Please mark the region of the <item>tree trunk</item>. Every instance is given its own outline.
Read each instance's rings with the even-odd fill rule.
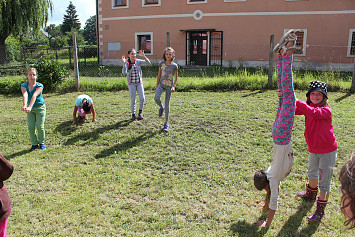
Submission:
[[[0,64],[2,65],[6,62],[7,62],[6,48],[5,43],[6,38],[4,37],[0,37]]]

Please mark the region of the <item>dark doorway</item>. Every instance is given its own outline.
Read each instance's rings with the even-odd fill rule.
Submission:
[[[207,32],[189,32],[190,36],[189,39],[189,48],[190,60],[189,65],[194,65],[207,66],[208,45],[208,36]]]

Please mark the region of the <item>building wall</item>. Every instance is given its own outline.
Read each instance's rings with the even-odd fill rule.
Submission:
[[[187,4],[187,0],[161,0],[159,6],[142,7],[142,0],[129,0],[129,8],[113,9],[113,0],[98,0],[99,17],[100,57],[102,64],[119,64],[121,56],[126,54],[128,49],[136,47],[135,42],[135,32],[149,32],[153,34],[153,51],[149,58],[159,60],[167,43],[167,31],[170,35],[170,43],[176,52],[176,57],[180,64],[184,64],[186,60],[186,31],[181,30],[198,29],[214,29],[218,31],[223,31],[223,64],[235,66],[242,62],[253,66],[263,66],[268,64],[270,35],[274,34],[276,44],[286,29],[296,28],[306,30],[307,35],[305,52],[305,56],[295,56],[296,65],[312,65],[316,67],[322,67],[330,64],[334,67],[340,67],[346,70],[351,70],[354,57],[348,57],[347,53],[349,41],[349,31],[355,28],[355,2],[351,0],[303,0],[299,1],[271,0],[264,1],[256,0],[249,0],[238,2],[223,2],[226,0],[207,0],[207,3],[199,4]],[[120,50],[108,50],[108,42],[119,42]]]

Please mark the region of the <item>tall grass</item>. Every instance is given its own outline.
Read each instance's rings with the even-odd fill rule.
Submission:
[[[267,70],[250,68],[226,68],[214,66],[206,69],[196,70],[189,70],[183,69],[179,70],[179,80],[177,88],[178,91],[223,91],[246,90],[277,89],[276,78],[276,71],[274,71],[273,79],[273,84],[270,89],[268,82],[268,74]],[[121,73],[121,67],[114,67],[96,66],[81,74],[90,76],[80,76],[80,91],[117,91],[127,89],[127,83],[124,76]],[[351,86],[352,73],[337,72],[333,71],[329,72],[304,71],[294,70],[294,89],[307,90],[310,81],[317,80],[322,80],[328,84],[328,91],[337,91],[348,92]],[[0,94],[17,93],[20,84],[25,81],[25,77],[17,76],[0,77]],[[144,86],[146,90],[155,90],[156,86],[156,78],[158,67],[154,66],[143,67],[143,74]],[[56,88],[54,92],[66,92],[75,91],[74,84],[73,73],[64,83]],[[40,83],[40,75],[38,80]]]

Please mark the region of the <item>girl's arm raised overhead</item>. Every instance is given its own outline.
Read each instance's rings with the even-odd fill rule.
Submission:
[[[152,65],[151,64],[151,63],[149,59],[145,56],[144,51],[145,50],[139,50],[139,56],[140,56],[144,58],[144,61],[142,61],[146,64]]]
[[[42,93],[43,89],[43,87],[38,87],[33,94],[28,107],[26,109],[26,113],[32,112],[31,111],[31,110],[36,100],[37,96],[41,93]]]
[[[28,94],[26,88],[22,86],[21,89],[21,90],[23,97],[23,105],[21,110],[24,111],[25,111],[27,106]]]
[[[126,67],[127,61],[127,60],[123,54],[122,59],[123,63],[122,74],[126,75],[128,72],[128,68]]]

